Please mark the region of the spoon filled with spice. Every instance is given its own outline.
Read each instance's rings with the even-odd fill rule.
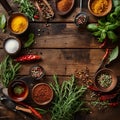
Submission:
[[[84,12],[82,12],[82,0],[80,0],[80,5],[79,3],[80,7],[80,13],[77,14],[74,21],[76,25],[76,26],[80,27],[85,25],[87,23],[88,19],[88,17],[86,13]]]

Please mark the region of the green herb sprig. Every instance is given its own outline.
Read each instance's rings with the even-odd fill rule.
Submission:
[[[87,29],[91,31],[94,36],[98,38],[98,42],[104,42],[105,38],[109,38],[107,39],[113,42],[116,42],[118,40],[118,36],[116,35],[115,31],[119,26],[120,28],[120,14],[119,16],[120,12],[120,4],[119,4],[120,2],[116,1],[116,2],[113,0],[113,4],[114,2],[116,6],[114,6],[111,12],[112,13],[110,13],[106,16],[102,18],[99,19],[97,24],[95,23],[88,24]]]
[[[20,11],[24,13],[25,15],[26,13],[26,17],[27,16],[32,20],[34,21],[35,8],[31,1],[29,0],[14,0],[14,2],[18,3],[20,8]]]
[[[0,64],[0,78],[1,82],[5,88],[6,87],[7,87],[10,81],[14,80],[14,79],[16,75],[16,74],[20,68],[21,67],[20,63],[13,64],[13,62],[12,58],[9,57],[11,56],[7,56]]]
[[[51,84],[51,86],[53,89],[55,93],[55,98],[53,102],[53,105],[51,109],[51,113],[52,115],[51,120],[72,120],[75,112],[82,110],[86,110],[87,109],[83,107],[84,103],[83,99],[81,99],[87,88],[84,86],[77,86],[75,83],[75,79],[73,75],[70,80],[64,81],[61,86],[60,86],[58,82],[57,77],[55,74],[53,77],[55,84]]]

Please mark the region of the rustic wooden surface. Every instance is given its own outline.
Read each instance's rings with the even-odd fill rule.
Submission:
[[[39,21],[31,22],[30,20],[30,25],[28,31],[29,32],[33,32],[35,35],[35,42],[28,50],[24,49],[23,48],[20,54],[27,53],[31,53],[40,54],[42,58],[42,60],[38,63],[37,64],[39,64],[44,67],[44,68],[46,72],[46,79],[43,81],[47,82],[52,81],[52,75],[56,73],[59,77],[60,82],[61,81],[65,80],[70,77],[71,74],[74,74],[75,70],[79,70],[83,69],[87,66],[88,67],[90,71],[90,75],[93,76],[97,69],[105,52],[105,49],[103,49],[99,48],[100,43],[97,43],[97,41],[86,28],[77,28],[75,24],[74,25],[74,20],[75,16],[79,13],[79,0],[76,0],[75,3],[73,10],[66,16],[62,17],[60,16],[55,12],[55,16],[54,19],[49,21],[49,23],[46,23],[46,21]],[[120,118],[120,113],[119,115],[120,108],[118,107],[105,112],[94,112],[89,115],[86,115],[88,116],[82,119],[84,120],[119,120]],[[23,120],[20,115],[17,115],[4,107],[4,105],[0,104],[0,120]],[[1,62],[6,54],[3,48],[3,43],[4,39],[12,35],[11,34],[6,28],[6,33],[4,33],[0,32],[0,60]],[[20,70],[19,75],[23,76],[27,76],[29,75],[29,71],[32,65],[36,64],[37,63],[29,63],[25,64],[22,64],[22,66]],[[92,16],[89,12],[87,8],[87,0],[83,0],[83,11],[85,11],[89,17],[89,19],[88,23],[92,22],[96,22],[96,17]],[[115,71],[116,75],[119,76],[120,74],[120,69],[119,71],[120,64],[119,59],[116,60],[108,67]],[[14,0],[8,0],[10,4],[14,11],[18,11],[17,6],[13,1]],[[8,19],[9,17],[3,7],[0,4],[0,13],[5,13],[7,17]],[[25,39],[24,35],[19,37],[21,40],[23,44],[25,40]],[[55,7],[54,0],[53,1],[51,0],[52,5],[55,11]],[[78,114],[76,120],[81,120],[81,116],[79,115]],[[48,120],[50,119],[46,116],[45,116],[44,120]],[[28,103],[29,105],[29,100]]]

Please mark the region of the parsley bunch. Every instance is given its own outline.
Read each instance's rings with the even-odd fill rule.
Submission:
[[[20,8],[20,11],[24,13],[25,15],[26,13],[26,17],[27,16],[32,20],[34,21],[35,8],[34,7],[32,3],[33,2],[31,2],[28,0],[14,0],[14,2],[18,3]]]

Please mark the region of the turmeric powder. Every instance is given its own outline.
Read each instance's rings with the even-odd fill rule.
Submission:
[[[57,3],[57,9],[62,12],[65,12],[69,10],[72,4],[72,0],[59,0]]]
[[[28,26],[28,22],[24,16],[16,16],[12,19],[11,23],[11,27],[12,31],[16,33],[20,33],[24,32],[24,29],[25,31]]]
[[[100,14],[106,11],[108,8],[109,1],[107,0],[94,0],[92,4],[91,3],[91,8],[94,13],[99,14]]]

